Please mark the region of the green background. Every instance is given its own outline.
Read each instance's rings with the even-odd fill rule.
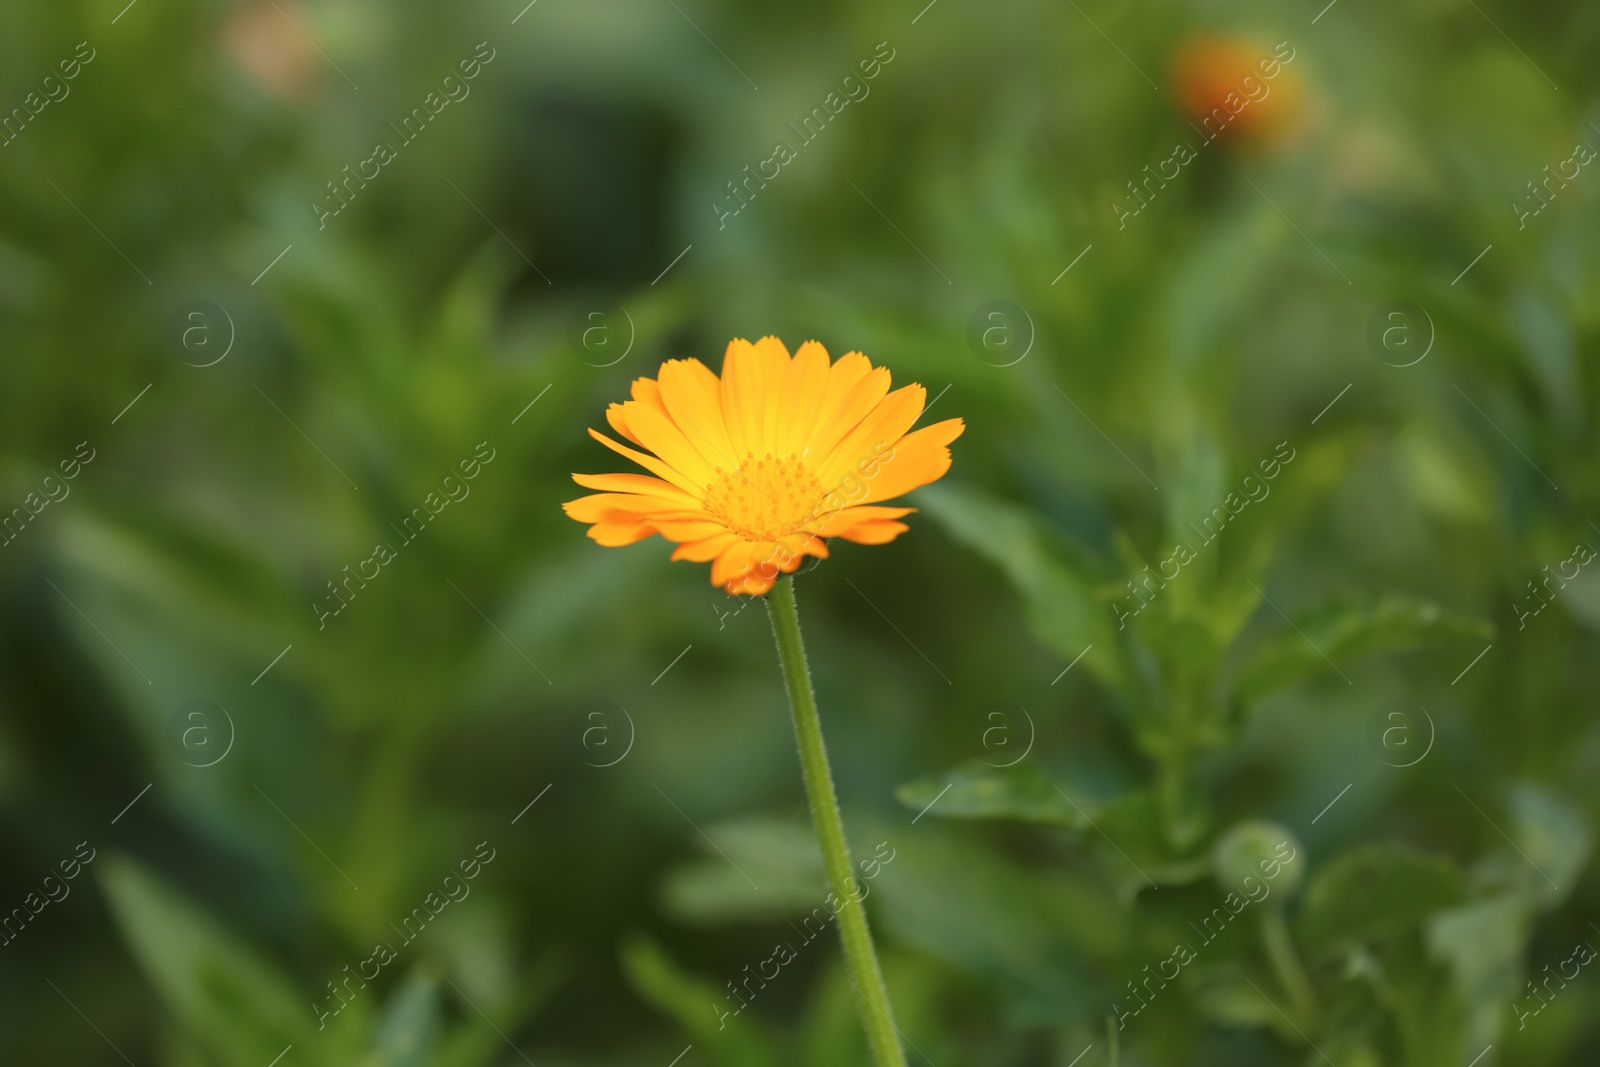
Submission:
[[[762,962],[824,894],[764,605],[736,606],[658,541],[601,550],[560,512],[574,472],[624,469],[583,432],[663,359],[696,355],[715,368],[732,336],[860,350],[967,422],[948,477],[910,497],[912,530],[888,547],[842,546],[797,582],[822,715],[857,859],[891,849],[867,900],[912,1062],[952,1065],[1579,1065],[1600,1059],[1600,980],[1588,969],[1536,999],[1527,987],[1600,938],[1600,887],[1589,864],[1600,764],[1595,708],[1600,580],[1585,567],[1535,616],[1529,583],[1600,540],[1595,431],[1600,179],[1586,166],[1520,229],[1511,203],[1582,142],[1600,147],[1594,63],[1600,8],[1578,3],[974,3],[969,0],[761,5],[692,0],[382,5],[372,0],[14,4],[0,18],[0,108],[21,107],[83,40],[95,57],[0,150],[0,508],[22,507],[83,441],[95,458],[0,551],[0,912],[25,904],[83,841],[96,858],[0,950],[0,1025],[7,1063],[207,1065],[402,1064],[661,1064],[861,1065],[866,1051],[831,931],[718,1030],[728,984]],[[1298,101],[1273,139],[1227,130],[1123,228],[1112,203],[1193,132],[1177,102],[1173,55],[1196,31],[1291,47]],[[1296,842],[1289,870],[1119,1031],[1113,1008],[1240,884],[1229,829],[1259,821],[1250,840]],[[310,205],[483,42],[495,58],[323,228]],[[322,1031],[316,1006],[481,841],[495,860]],[[1122,630],[1113,605],[1284,442],[1295,459]],[[317,622],[327,583],[364,558],[483,441],[495,459],[335,617]],[[718,221],[727,188],[881,46],[894,58],[738,215]],[[1416,364],[1367,338],[1375,311],[1399,299]],[[573,341],[594,320],[633,342],[617,363]],[[186,745],[178,708],[195,699],[227,709]],[[1015,306],[986,349],[975,312],[996,299]],[[182,343],[194,300],[223,309]]]

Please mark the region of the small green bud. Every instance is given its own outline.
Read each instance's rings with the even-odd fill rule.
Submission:
[[[1236,824],[1216,842],[1212,856],[1213,873],[1220,886],[1229,891],[1239,890],[1247,878],[1270,884],[1275,892],[1290,894],[1302,883],[1307,860],[1302,845],[1288,829],[1277,824],[1261,820],[1248,820]]]

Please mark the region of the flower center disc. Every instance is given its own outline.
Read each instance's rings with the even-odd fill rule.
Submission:
[[[774,541],[797,530],[817,516],[823,492],[818,480],[792,452],[787,459],[776,458],[769,452],[759,461],[751,451],[741,467],[729,472],[720,467],[715,469],[720,480],[705,487],[704,509],[741,537],[758,542]]]

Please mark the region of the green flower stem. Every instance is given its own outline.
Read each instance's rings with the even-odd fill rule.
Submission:
[[[768,596],[768,609],[787,689],[809,805],[819,841],[829,886],[843,905],[837,917],[849,978],[861,996],[858,1009],[877,1067],[905,1067],[906,1062],[898,1040],[888,994],[870,934],[864,905],[854,899],[849,887],[857,884],[834,788],[800,630],[792,575],[780,577]]]
[[[1261,916],[1263,938],[1268,957],[1281,984],[1287,993],[1296,1012],[1307,1025],[1313,1024],[1317,1013],[1317,1004],[1314,991],[1297,954],[1282,911],[1277,906],[1269,906]]]

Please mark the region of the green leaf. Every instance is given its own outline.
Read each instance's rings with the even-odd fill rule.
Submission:
[[[364,1035],[365,1027],[339,1026],[347,1020],[328,1021],[327,1029],[318,1034],[314,997],[301,994],[271,965],[143,867],[123,856],[106,858],[100,874],[114,916],[131,951],[176,1022],[218,1063],[248,1067],[261,1067],[289,1045],[323,1051],[306,1053],[315,1062],[336,1062],[341,1056],[339,1044],[354,1052],[338,1033]],[[359,998],[349,1007],[361,1009]]]
[[[1227,977],[1208,982],[1194,991],[1194,998],[1201,1011],[1213,1021],[1227,1027],[1250,1028],[1266,1026],[1281,1027],[1282,1020],[1273,1004],[1264,997],[1262,993],[1241,978]]]
[[[413,967],[397,990],[389,998],[377,1026],[374,1042],[379,1060],[386,1067],[420,1067],[431,1062],[439,1030],[438,981],[425,967]]]
[[[1064,564],[1047,545],[1045,534],[1027,511],[966,486],[939,485],[919,489],[918,504],[941,522],[955,540],[968,546],[1000,568],[1023,599],[1031,629],[1039,641],[1070,661],[1083,653],[1083,664],[1108,686],[1119,687],[1127,673],[1115,643],[1111,609],[1094,595],[1091,583]]]
[[[929,816],[970,819],[1009,819],[1081,829],[1089,825],[1087,812],[1100,806],[1080,797],[1070,800],[1039,767],[1028,761],[1000,770],[976,759],[953,768],[900,785],[894,794],[901,804],[914,811],[926,809]]]
[[[1321,867],[1311,879],[1299,923],[1301,933],[1316,954],[1328,954],[1354,942],[1386,939],[1414,928],[1429,915],[1460,903],[1464,896],[1462,877],[1452,861],[1444,857],[1426,855],[1392,843],[1362,845],[1343,853]]]
[[[1236,698],[1246,708],[1275,692],[1329,669],[1329,660],[1338,665],[1365,655],[1404,651],[1429,640],[1469,637],[1486,641],[1493,636],[1493,628],[1485,622],[1448,612],[1435,603],[1391,594],[1354,600],[1345,597],[1303,615],[1262,644],[1241,672],[1235,684]]]
[[[1436,915],[1429,920],[1426,935],[1431,954],[1449,966],[1459,994],[1469,1010],[1467,1047],[1481,1047],[1498,1033],[1504,1014],[1505,1004],[1520,992],[1519,981],[1534,908],[1524,895],[1510,894],[1469,903]]]
[[[1571,893],[1590,856],[1592,842],[1588,819],[1582,809],[1548,789],[1534,784],[1524,784],[1512,789],[1510,807],[1523,863],[1513,863],[1513,870],[1520,876],[1528,892],[1546,909],[1554,908]]]
[[[827,893],[820,850],[810,824],[767,816],[754,816],[706,826],[706,836],[716,847],[706,846],[707,859],[676,869],[667,876],[662,889],[662,906],[668,913],[689,923],[764,922],[805,914],[822,902]]]
[[[1090,789],[1064,775],[1059,782],[1028,760],[1007,768],[998,768],[976,759],[950,769],[900,785],[895,796],[907,809],[938,817],[958,819],[1007,819],[1086,832],[1086,848],[1103,853],[1107,871],[1120,882],[1119,899],[1127,902],[1150,885],[1181,885],[1209,876],[1211,865],[1206,857],[1177,858],[1170,854],[1152,797],[1146,790],[1132,790],[1096,797],[1101,789]]]
[[[621,945],[621,962],[627,978],[640,997],[674,1020],[716,1062],[734,1067],[774,1067],[780,1062],[776,1042],[763,1030],[749,1006],[743,1010],[732,994],[710,982],[695,977],[680,969],[660,945],[643,934],[630,937]]]
[[[823,965],[806,1007],[800,1032],[800,1063],[807,1067],[871,1067],[870,1052],[862,1038],[858,1009],[861,997],[850,985],[842,956],[833,956]],[[890,963],[893,957],[885,955],[886,981],[895,994],[894,1006],[900,1027],[905,1028],[906,1007],[903,984],[894,980]],[[924,959],[918,957],[923,973],[933,970]]]
[[[1131,942],[1130,913],[1101,881],[1081,874],[1018,866],[992,850],[943,835],[903,835],[896,845],[896,858],[875,882],[867,902],[875,923],[895,942],[906,944],[975,978],[994,991],[995,1005],[1016,1026],[1052,1026],[1100,1017],[1110,993],[1089,968],[1087,958],[1108,960],[1127,950]]]
[[[456,1008],[461,1021],[440,1034],[436,1050],[426,1062],[429,1067],[482,1067],[490,1063],[515,1062],[504,1060],[505,1033],[512,1032],[519,1021],[527,1018],[561,986],[569,970],[559,949],[549,950],[515,976],[497,973],[505,964],[484,946],[468,945],[446,950],[453,989],[443,995],[453,1000],[460,998]],[[492,922],[484,924],[474,935],[503,929]],[[501,940],[515,940],[515,934],[500,932]]]

